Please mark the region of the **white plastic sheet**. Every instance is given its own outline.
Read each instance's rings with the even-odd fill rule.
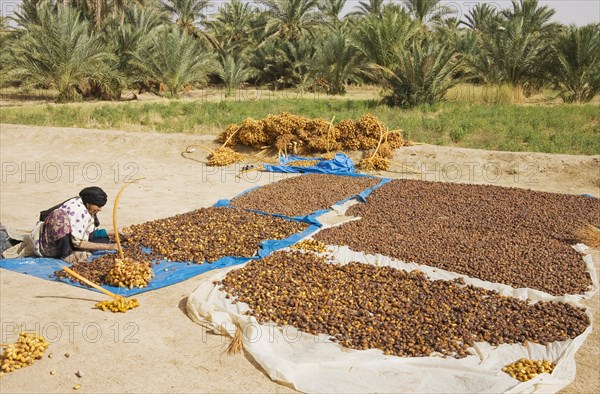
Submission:
[[[529,343],[526,347],[519,344],[492,346],[487,343],[476,343],[472,350],[473,355],[460,359],[436,357],[405,358],[385,355],[379,350],[373,349],[362,351],[344,348],[329,340],[326,335],[316,336],[299,331],[290,326],[280,327],[273,324],[259,325],[254,317],[242,314],[249,309],[246,303],[233,303],[212,282],[222,280],[229,271],[242,268],[246,264],[216,271],[204,276],[204,282],[188,297],[187,310],[192,319],[200,324],[212,327],[216,333],[234,335],[238,325],[243,331],[244,347],[273,380],[289,384],[302,392],[407,392],[495,392],[523,393],[542,392],[555,392],[571,383],[575,377],[575,354],[592,330],[591,324],[580,336],[570,340],[543,345]],[[370,255],[352,251],[346,247],[330,247],[332,253],[341,264],[356,261],[412,271],[417,268],[433,280],[463,278],[466,283],[523,300],[564,302],[584,309],[579,300],[592,296],[598,288],[598,278],[590,255],[584,255],[586,245],[576,245],[575,249],[581,253],[594,283],[586,294],[557,297],[538,290],[524,288],[516,289],[507,285],[488,282],[447,271],[418,264],[409,264],[381,255]],[[557,365],[552,374],[542,374],[527,382],[519,382],[500,370],[520,358],[551,360]],[[342,216],[350,202],[335,212],[319,219],[326,227],[355,219]],[[585,311],[592,323],[591,311]]]
[[[360,351],[344,348],[332,342],[324,335],[316,336],[298,331],[291,326],[279,327],[272,324],[259,325],[253,317],[242,314],[249,309],[246,303],[232,304],[212,281],[220,281],[232,269],[223,269],[207,275],[201,285],[189,296],[187,306],[188,314],[198,323],[211,326],[217,333],[234,335],[238,323],[243,331],[245,348],[273,380],[288,383],[298,390],[305,392],[515,392],[555,392],[571,383],[575,377],[575,353],[592,330],[591,326],[573,340],[552,343],[545,346],[531,343],[526,346],[516,344],[493,347],[486,343],[476,343],[473,349],[474,355],[461,359],[434,357],[404,358],[384,355],[378,350]],[[557,364],[553,374],[543,374],[527,382],[521,383],[501,371],[502,367],[523,357],[533,359],[549,359]],[[574,296],[555,297],[536,291],[525,289],[510,289],[503,285],[495,286],[485,283],[485,287],[522,299],[566,302],[575,306],[582,307]],[[592,317],[588,310],[590,321]]]

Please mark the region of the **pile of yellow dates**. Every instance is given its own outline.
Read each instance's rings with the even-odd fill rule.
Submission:
[[[542,373],[552,373],[554,366],[552,362],[547,360],[533,360],[522,358],[517,361],[504,367],[502,370],[511,376],[511,377],[523,382],[530,380]]]
[[[123,313],[130,309],[137,307],[140,305],[137,299],[128,299],[120,296],[116,296],[113,300],[107,301],[103,301],[96,304],[95,307],[104,311],[119,312]]]
[[[34,360],[42,358],[45,351],[48,348],[49,344],[43,337],[35,333],[21,332],[18,339],[15,343],[4,345],[5,349],[1,359],[1,366],[0,368],[2,372],[10,372],[31,365]]]

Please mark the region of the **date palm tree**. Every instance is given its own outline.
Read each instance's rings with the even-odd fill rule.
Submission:
[[[14,36],[14,32],[9,26],[7,17],[0,17],[0,71],[2,75],[0,78],[0,86],[4,85],[5,79],[5,71],[9,62],[10,57],[9,48],[9,44]]]
[[[246,3],[240,0],[233,0],[220,8],[214,19],[206,22],[207,31],[211,38],[210,42],[218,53],[217,58],[216,74],[225,85],[227,96],[231,95],[234,89],[238,88],[245,82],[257,76],[257,70],[251,66],[249,55],[264,39],[265,17],[250,3]]]
[[[314,72],[317,55],[317,51],[315,41],[312,35],[305,33],[296,41],[288,41],[283,43],[280,52],[283,60],[284,70],[282,81],[283,85],[296,86],[302,93],[311,84],[314,77]]]
[[[384,6],[384,0],[368,0],[366,1],[359,1],[356,11],[351,12],[350,15],[354,16],[363,17],[372,17],[370,16],[380,17],[382,14]]]
[[[510,26],[514,23],[520,25],[521,34],[525,35],[532,36],[531,42],[533,46],[552,48],[557,38],[563,30],[564,26],[556,22],[552,22],[552,18],[556,11],[548,6],[540,6],[538,0],[511,0],[512,8],[506,9],[502,11],[502,15]],[[519,102],[523,100],[521,91],[527,93],[536,90],[540,90],[543,86],[548,85],[551,80],[551,68],[555,58],[555,53],[551,50],[547,51],[540,51],[540,56],[538,60],[541,66],[528,80],[523,83],[515,83],[511,82],[515,95],[515,101]]]
[[[512,9],[502,10],[498,15],[485,6],[476,7],[466,20],[466,24],[476,29],[472,33],[476,43],[467,57],[467,65],[471,76],[490,83],[511,85],[513,90],[513,101],[517,103],[523,102],[526,90],[541,87],[549,81],[548,70],[554,59],[553,41],[556,34],[560,30],[560,26],[550,21],[555,11],[545,6],[539,7],[537,0],[512,0]]]
[[[412,37],[415,34],[416,24],[410,17],[404,9],[396,6],[386,6],[380,15],[373,15],[364,18],[358,22],[354,28],[353,41],[361,50],[372,63],[382,67],[391,67],[398,62],[398,58],[406,44]]]
[[[164,85],[168,97],[177,97],[186,85],[206,80],[207,74],[214,70],[214,63],[210,54],[199,44],[198,40],[178,28],[169,28],[151,36],[144,47],[133,56],[132,64],[137,67],[151,79]]]
[[[592,100],[600,91],[600,24],[590,24],[580,27],[570,26],[566,32],[559,38],[557,44],[557,66],[555,74],[564,101],[580,103]]]
[[[542,78],[547,67],[548,61],[553,55],[552,46],[530,31],[524,19],[519,18],[507,22],[501,30],[495,35],[487,38],[487,44],[490,49],[490,53],[494,60],[494,64],[498,71],[502,82],[510,84],[513,88],[513,101],[518,104],[524,101],[524,90]]]
[[[223,82],[226,89],[226,95],[230,96],[234,90],[239,88],[243,83],[253,78],[256,74],[256,70],[250,67],[244,59],[240,56],[236,56],[229,54],[223,54],[218,57],[218,61],[216,69],[216,73]]]
[[[8,18],[6,17],[0,16],[0,37],[1,37],[10,31],[10,28],[8,22]]]
[[[456,17],[448,17],[434,24],[434,32],[438,37],[441,40],[453,46],[456,52],[462,55],[462,60],[460,69],[458,72],[463,79],[465,75],[465,66],[464,57],[472,50],[474,43],[472,36],[470,34],[472,30],[466,29],[461,27],[461,21]]]
[[[259,3],[266,7],[266,11],[270,17],[270,21],[267,27],[275,35],[283,39],[290,40],[298,40],[302,34],[307,33],[312,34],[311,28],[317,25],[319,19],[317,11],[318,0],[259,0]]]
[[[366,18],[356,26],[354,40],[369,62],[370,75],[380,83],[387,91],[387,101],[392,105],[406,107],[410,107],[422,104],[432,104],[443,99],[447,91],[459,81],[454,75],[463,58],[457,54],[453,44],[444,40],[442,35],[437,35],[423,28],[419,21],[411,18],[405,10],[386,6],[380,18],[376,17]]]
[[[452,12],[451,8],[441,3],[441,0],[403,0],[404,5],[412,16],[423,25],[431,21],[438,21]]]
[[[324,0],[318,4],[318,7],[321,12],[324,15],[326,23],[330,26],[334,28],[339,28],[344,18],[340,16],[348,0]]]
[[[502,10],[501,14],[509,21],[519,19],[523,20],[523,30],[529,32],[534,32],[541,35],[548,34],[556,34],[561,28],[560,24],[555,22],[550,22],[556,11],[548,6],[540,6],[538,0],[511,0],[512,8]]]
[[[197,36],[199,33],[198,23],[206,18],[207,8],[209,4],[209,0],[160,0],[161,5],[164,10],[171,15],[177,25],[189,33],[189,34]]]
[[[317,58],[317,77],[321,79],[326,85],[326,93],[332,95],[341,95],[346,93],[346,86],[348,82],[360,81],[360,75],[363,70],[364,60],[361,55],[361,51],[350,41],[348,31],[343,24],[340,28],[329,33],[325,39],[319,44]]]
[[[472,81],[495,85],[500,85],[502,82],[500,71],[496,64],[496,59],[495,55],[497,51],[494,46],[495,42],[493,38],[495,35],[504,31],[502,25],[505,21],[501,14],[493,7],[486,3],[480,3],[471,8],[460,23],[469,28],[464,37],[463,43],[466,54],[465,63],[468,78]]]
[[[108,25],[103,31],[103,36],[107,43],[112,46],[114,52],[117,57],[117,67],[123,80],[123,84],[119,88],[140,84],[144,84],[148,79],[140,69],[134,65],[136,54],[148,45],[147,42],[151,37],[159,32],[162,27],[168,23],[168,15],[161,9],[155,6],[145,6],[133,5],[125,9],[123,24],[116,24]],[[120,90],[117,95],[120,97]]]
[[[211,42],[220,50],[233,53],[238,52],[245,48],[252,46],[256,46],[263,40],[260,33],[264,31],[264,23],[258,10],[249,3],[245,3],[240,0],[233,0],[220,8],[214,19],[206,23],[207,30],[212,37]]]
[[[258,83],[270,85],[273,89],[296,87],[302,92],[311,84],[315,69],[317,50],[316,40],[306,33],[294,41],[282,40],[268,40],[249,54],[252,67],[258,71],[256,77]]]
[[[73,101],[80,97],[85,85],[91,80],[104,81],[116,71],[110,68],[115,60],[114,55],[110,53],[106,46],[98,36],[90,33],[90,25],[86,20],[82,20],[79,13],[69,7],[61,6],[54,10],[49,6],[37,8],[37,23],[28,25],[27,30],[11,47],[12,56],[10,60],[9,73],[27,85],[46,85],[58,89],[58,102]]]
[[[493,32],[501,24],[502,20],[501,15],[491,6],[487,3],[479,3],[472,7],[461,22],[463,24],[474,31],[485,32]]]
[[[462,61],[462,56],[456,53],[452,44],[445,42],[436,36],[420,32],[409,42],[407,46],[398,56],[399,61],[392,68],[381,68],[382,83],[391,90],[386,99],[390,104],[405,107],[412,107],[423,104],[435,104],[443,99],[448,90],[460,82],[454,75]]]
[[[40,18],[38,10],[40,8],[46,8],[50,7],[53,8],[54,4],[49,0],[23,0],[19,8],[19,10],[15,12],[12,18],[21,28],[27,28],[27,26],[38,24],[40,23]]]
[[[142,0],[56,0],[56,3],[61,5],[68,6],[75,8],[79,11],[82,17],[90,21],[96,31],[101,30],[107,22],[114,20],[121,24],[124,24],[125,10],[134,4],[142,5],[146,1]]]

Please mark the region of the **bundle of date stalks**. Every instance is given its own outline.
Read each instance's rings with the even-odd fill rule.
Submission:
[[[224,145],[213,152],[208,162],[208,166],[222,166],[241,161],[242,155],[232,149],[237,145],[242,145],[258,149],[275,149],[281,154],[299,154],[322,153],[322,158],[331,159],[335,151],[375,150],[365,157],[358,165],[359,169],[369,170],[388,169],[394,149],[404,146],[411,146],[410,142],[404,139],[401,130],[388,130],[378,118],[370,114],[365,114],[356,121],[349,119],[343,120],[336,124],[321,118],[307,118],[285,112],[277,115],[269,115],[262,119],[245,118],[241,125],[232,124],[216,139]],[[287,165],[304,166],[314,165],[317,161],[310,163],[306,162],[294,162]]]
[[[387,131],[385,125],[376,117],[367,113],[357,120],[345,119],[336,124],[321,118],[309,118],[285,112],[277,115],[269,115],[262,119],[246,118],[241,125],[233,124],[218,136],[218,141],[232,147],[238,144],[258,149],[270,146],[285,151],[293,146],[296,150],[295,154],[344,150],[351,151],[373,149],[379,144],[381,134]],[[410,143],[403,138],[402,133],[398,130],[389,133],[387,141],[392,149],[410,145]]]

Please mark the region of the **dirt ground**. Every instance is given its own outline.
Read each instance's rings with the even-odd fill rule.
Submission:
[[[228,96],[224,87],[212,86],[201,89],[195,89],[183,92],[179,96],[179,100],[188,100],[208,102],[237,101],[269,99],[285,99],[304,98],[313,99],[325,97],[329,99],[352,100],[377,100],[381,98],[381,88],[374,86],[349,86],[345,95],[341,96],[328,96],[322,91],[312,92],[307,90],[302,92],[294,89],[276,90],[271,90],[260,87],[249,87],[236,90]],[[26,91],[13,88],[2,88],[0,92],[0,107],[15,106],[25,106],[42,104],[55,103],[58,92],[53,89],[33,89]],[[141,93],[133,90],[127,90],[122,93],[121,100],[126,101],[130,100],[141,101],[164,101],[168,103],[168,99],[159,95],[148,92]],[[454,95],[460,97],[466,94],[456,90]],[[86,103],[107,103],[101,101],[91,100]]]
[[[0,269],[0,342],[12,342],[21,329],[36,330],[50,340],[52,358],[46,357],[32,366],[4,376],[0,381],[0,392],[66,392],[79,383],[83,392],[289,392],[290,388],[271,381],[247,355],[227,356],[224,352],[228,340],[208,333],[185,315],[186,298],[204,278],[199,276],[175,285],[139,295],[140,307],[125,314],[104,313],[92,308],[94,303],[106,298],[98,293]],[[129,133],[117,131],[2,125],[0,129],[1,184],[0,197],[0,222],[13,229],[30,230],[40,211],[77,194],[82,187],[100,185],[109,195],[109,203],[99,216],[103,227],[112,228],[112,202],[123,181],[144,177],[140,183],[131,186],[123,193],[118,210],[118,226],[123,226],[169,216],[212,205],[219,199],[232,197],[249,188],[282,179],[284,175],[251,171],[238,178],[240,167],[251,162],[220,169],[207,168],[200,162],[183,158],[181,154],[191,143],[213,146],[212,137],[177,134]],[[600,156],[579,156],[498,152],[420,145],[397,150],[395,160],[402,164],[380,175],[435,181],[491,184],[573,194],[590,194],[600,198]],[[600,336],[596,329],[576,355],[577,377],[564,393],[600,392]],[[595,328],[599,323],[599,298],[597,294],[585,303],[593,309]],[[205,161],[206,153],[200,147],[190,157]],[[600,271],[600,252],[596,249],[593,253],[596,269]]]

